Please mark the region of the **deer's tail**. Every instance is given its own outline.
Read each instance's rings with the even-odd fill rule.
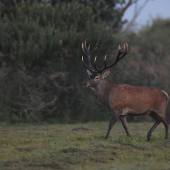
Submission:
[[[169,96],[163,89],[162,91],[165,95],[167,99],[167,103],[168,105]]]

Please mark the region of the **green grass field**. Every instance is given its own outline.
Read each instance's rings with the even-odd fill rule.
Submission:
[[[31,125],[25,124],[8,126],[4,125],[0,125],[0,169],[16,170],[17,169],[24,170],[22,169],[33,170],[31,169],[40,170],[54,169],[69,170],[76,170],[80,169],[91,170],[104,170],[106,169],[117,170],[170,170],[170,139],[166,140],[164,139],[165,131],[163,124],[160,124],[154,132],[150,142],[147,141],[146,134],[154,123],[128,123],[129,129],[131,133],[132,137],[130,138],[127,137],[121,123],[117,122],[112,130],[108,140],[106,142],[104,139],[108,126],[109,122],[97,122],[99,123],[76,124],[71,125],[57,124],[51,125],[47,124],[39,125]]]

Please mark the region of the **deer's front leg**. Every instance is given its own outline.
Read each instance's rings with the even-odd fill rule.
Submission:
[[[112,128],[116,122],[119,116],[119,114],[114,114],[110,122],[108,129],[108,131],[106,135],[105,139],[106,141],[108,137]]]
[[[127,116],[123,115],[118,117],[120,118],[120,119],[127,134],[127,136],[131,137],[129,136],[131,136],[128,129],[126,117]]]

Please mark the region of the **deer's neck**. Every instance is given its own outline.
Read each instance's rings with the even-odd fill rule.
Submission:
[[[96,86],[95,91],[95,95],[99,102],[103,104],[108,106],[108,97],[110,93],[112,86],[112,84],[108,82],[108,81],[104,79],[105,80],[103,80]]]

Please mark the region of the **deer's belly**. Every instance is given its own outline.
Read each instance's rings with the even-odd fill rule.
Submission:
[[[124,108],[121,114],[119,115],[145,115],[149,114],[151,110],[150,109],[144,110],[135,110],[128,108]]]

